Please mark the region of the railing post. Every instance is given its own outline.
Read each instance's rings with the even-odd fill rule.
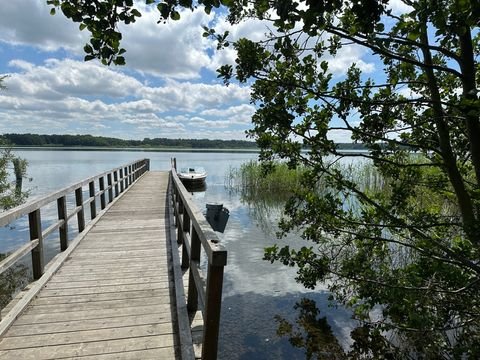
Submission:
[[[182,252],[182,263],[181,265],[182,269],[186,269],[189,267],[190,261],[188,253],[186,249],[185,243],[186,241],[185,232],[190,233],[190,219],[189,215],[187,211],[184,211],[183,215],[182,234],[183,241]]]
[[[104,178],[103,176],[99,178],[99,188],[101,193],[100,198],[100,203],[102,211],[104,208],[105,210],[106,204],[105,187],[105,183]]]
[[[43,275],[44,269],[44,255],[42,231],[40,209],[38,209],[29,213],[29,222],[30,240],[38,239],[39,241],[38,245],[31,250],[33,275],[34,281],[38,279]]]
[[[63,220],[65,222],[59,227],[60,249],[61,251],[65,251],[67,249],[68,245],[68,230],[67,215],[66,198],[67,197],[63,196],[57,199],[57,206],[58,218],[59,220]]]
[[[128,172],[127,167],[124,167],[124,189],[127,189],[129,185],[128,176]]]
[[[150,171],[150,159],[145,159],[146,168],[145,171]]]
[[[115,170],[114,173],[115,192],[115,198],[118,197],[119,193],[118,176],[118,170]]]
[[[89,184],[89,194],[90,198],[93,198],[91,202],[90,203],[90,207],[91,219],[94,219],[96,216],[96,206],[95,189],[95,185],[94,181],[91,181]]]
[[[113,195],[112,178],[112,173],[108,173],[110,174],[107,174],[107,185],[109,189],[108,191],[109,197],[109,202],[110,204],[113,200]]]
[[[81,208],[77,214],[78,227],[78,231],[81,232],[84,230],[85,226],[85,221],[83,203],[83,198],[82,187],[79,188],[75,190],[76,206],[81,206]]]
[[[178,244],[182,244],[183,242],[183,223],[182,219],[183,209],[183,204],[181,199],[180,197],[176,200],[178,200],[178,204],[177,223],[177,242]]]
[[[123,192],[124,190],[124,185],[123,172],[123,168],[120,168],[119,173],[120,188],[120,192]]]
[[[192,226],[190,250],[191,251],[190,258],[189,282],[188,286],[188,290],[187,307],[188,311],[193,312],[198,309],[198,294],[193,274],[191,262],[200,262],[201,244],[196,228]]]
[[[133,165],[129,165],[128,167],[129,171],[128,169],[129,177],[129,183],[132,184],[133,182],[133,174],[132,169],[133,171]]]
[[[218,341],[220,318],[223,281],[224,266],[216,266],[212,264],[208,264],[208,269],[206,289],[205,306],[204,330],[203,335],[202,359],[216,359],[218,350]]]

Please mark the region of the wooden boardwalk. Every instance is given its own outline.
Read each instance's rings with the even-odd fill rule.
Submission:
[[[0,359],[13,359],[17,360],[66,358],[97,359],[179,359],[180,345],[177,333],[175,295],[170,246],[168,216],[166,209],[168,172],[147,172],[139,181],[129,188],[95,224],[27,308],[15,321],[0,341]]]

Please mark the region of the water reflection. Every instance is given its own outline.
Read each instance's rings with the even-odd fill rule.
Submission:
[[[206,182],[201,182],[203,183],[184,183],[185,187],[187,191],[193,194],[193,193],[204,192],[207,190],[207,186]]]

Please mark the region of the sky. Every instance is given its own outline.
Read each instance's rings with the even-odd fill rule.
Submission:
[[[233,49],[217,51],[215,41],[202,37],[202,25],[213,27],[221,32],[229,29],[232,39],[247,37],[253,40],[260,40],[268,30],[264,22],[251,20],[232,27],[226,22],[225,14],[218,10],[208,15],[202,9],[181,11],[181,20],[157,24],[159,17],[155,7],[147,8],[141,3],[136,4],[143,15],[133,24],[121,27],[127,65],[106,67],[97,61],[83,62],[83,47],[88,40],[88,32],[79,30],[78,25],[65,18],[61,12],[52,17],[45,0],[3,0],[0,5],[0,74],[9,75],[4,84],[8,89],[0,92],[0,133],[75,134],[87,134],[132,139],[163,137],[169,138],[246,139],[245,131],[251,128],[251,117],[256,108],[250,103],[250,89],[248,85],[231,84],[227,87],[217,78],[216,69],[223,64],[234,64],[235,55]],[[350,47],[330,61],[330,69],[336,77],[340,78],[354,61],[368,74],[374,74],[378,66],[362,49]],[[331,139],[341,142],[349,141],[348,134],[334,132]]]

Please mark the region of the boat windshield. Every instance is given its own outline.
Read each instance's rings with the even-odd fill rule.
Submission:
[[[205,172],[204,168],[200,167],[190,167],[186,168],[180,168],[179,174],[180,173],[203,173]]]

